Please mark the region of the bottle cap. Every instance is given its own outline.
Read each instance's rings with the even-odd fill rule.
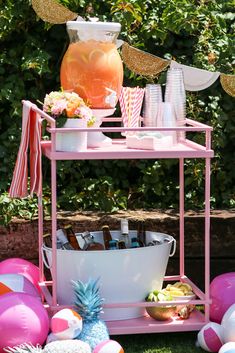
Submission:
[[[66,229],[72,228],[72,225],[70,224],[66,225],[65,224],[64,229]]]
[[[49,233],[45,233],[44,235],[43,233],[43,238],[50,237],[51,237],[51,234]]]

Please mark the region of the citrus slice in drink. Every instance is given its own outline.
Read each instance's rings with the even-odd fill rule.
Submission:
[[[116,68],[116,69],[120,67],[120,64],[122,67],[121,61],[120,63],[119,55],[116,49],[111,50],[108,54],[108,65],[112,68]]]
[[[106,70],[107,66],[107,55],[103,50],[96,48],[98,49],[93,49],[90,53],[88,59],[89,57],[89,60],[90,70],[94,70],[99,72],[103,72]]]

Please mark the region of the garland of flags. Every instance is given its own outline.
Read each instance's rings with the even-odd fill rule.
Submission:
[[[130,46],[128,43],[124,42],[122,46],[122,59],[127,68],[133,72],[144,77],[154,79],[169,66],[172,67],[178,67],[183,70],[185,85],[185,89],[189,91],[199,91],[205,89],[211,85],[220,77],[221,86],[225,91],[228,94],[235,97],[235,75],[228,75],[223,73],[204,70],[189,66],[180,64],[173,60],[167,60]],[[32,6],[37,15],[43,20],[50,23],[57,24],[65,23],[70,20],[74,20],[79,16],[54,0],[32,0]]]
[[[135,73],[142,76],[149,78],[153,78],[159,75],[159,73],[169,66],[172,68],[181,68],[183,72],[185,89],[189,91],[199,91],[207,88],[210,86],[220,77],[220,81],[222,86],[226,93],[227,93],[235,98],[235,75],[228,75],[218,72],[213,72],[185,65],[180,64],[173,60],[166,60],[148,53],[135,48],[124,42],[122,46],[122,55],[123,61],[128,68]]]

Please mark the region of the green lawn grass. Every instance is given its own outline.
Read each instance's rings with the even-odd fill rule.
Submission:
[[[200,353],[205,352],[200,348],[196,347],[195,344],[197,336],[197,332],[184,332],[182,333],[164,333],[129,335],[117,336],[113,336],[110,338],[115,340],[121,344],[123,348],[125,353]]]

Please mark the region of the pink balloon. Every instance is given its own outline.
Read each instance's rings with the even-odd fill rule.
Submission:
[[[214,278],[210,285],[210,292],[212,303],[210,306],[210,320],[218,323],[221,323],[224,314],[231,305],[235,303],[235,272],[231,272],[229,273],[225,273]]]
[[[41,292],[40,288],[38,284],[40,278],[40,274],[39,269],[37,266],[30,262],[26,260],[19,258],[11,258],[5,260],[0,263],[0,274],[15,273],[24,275],[30,282],[34,284],[34,285],[37,289],[40,294]]]
[[[11,347],[25,343],[31,343],[34,345],[38,344],[42,345],[46,340],[49,330],[49,318],[46,310],[40,301],[35,297],[25,293],[11,293],[0,296],[0,352],[3,353],[3,348],[9,346]]]

